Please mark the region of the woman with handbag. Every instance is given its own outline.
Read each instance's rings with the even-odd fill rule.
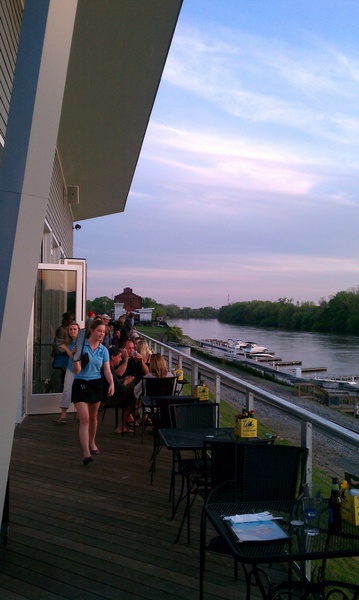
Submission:
[[[68,356],[66,352],[59,347],[70,343],[71,339],[68,334],[68,326],[75,320],[75,316],[72,312],[68,311],[64,313],[63,312],[61,325],[56,330],[51,356],[53,357],[52,367],[51,384],[52,391],[56,393],[62,392],[63,390],[65,376],[68,363]]]
[[[66,414],[71,402],[72,388],[74,377],[72,360],[76,348],[75,345],[79,330],[79,325],[73,321],[67,328],[67,335],[71,341],[70,341],[68,345],[64,344],[59,344],[59,349],[66,354],[68,361],[64,381],[63,392],[60,404],[61,413],[59,418],[54,420],[54,423],[59,424],[66,424]]]
[[[76,404],[76,408],[79,420],[79,436],[80,442],[83,452],[83,462],[84,466],[93,461],[93,455],[98,455],[100,452],[96,445],[97,417],[99,407],[103,396],[101,374],[101,369],[109,386],[108,392],[108,396],[114,395],[114,384],[110,366],[108,349],[102,343],[105,333],[105,326],[102,319],[95,319],[90,326],[88,339],[85,340],[82,359],[77,361],[73,361],[73,371],[75,375],[72,390],[72,402]]]

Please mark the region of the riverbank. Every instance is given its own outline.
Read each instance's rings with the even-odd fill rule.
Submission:
[[[264,328],[235,326],[221,323],[214,319],[203,320],[195,319],[175,319],[167,321],[170,326],[179,327],[185,336],[189,336],[193,340],[202,340],[206,339],[255,341],[258,345],[266,347],[276,357],[282,357],[284,362],[301,362],[303,371],[310,367],[312,374],[303,373],[303,378],[309,379],[323,373],[322,369],[327,369],[323,372],[329,377],[352,376],[359,375],[358,357],[359,353],[359,336],[324,334],[316,333],[294,332]],[[280,369],[294,375],[294,367]]]

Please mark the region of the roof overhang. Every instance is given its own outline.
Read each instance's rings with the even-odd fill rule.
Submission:
[[[81,220],[120,212],[124,209],[144,137],[180,10],[183,0],[79,0],[71,49],[58,138],[58,149],[66,184],[79,186],[79,204],[71,204],[74,220]]]

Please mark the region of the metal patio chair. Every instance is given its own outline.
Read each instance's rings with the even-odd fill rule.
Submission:
[[[237,578],[237,561],[241,562],[249,590],[251,573],[232,550],[226,527],[222,529],[217,537],[213,538],[207,543],[206,538],[206,526],[212,507],[223,505],[223,503],[227,506],[227,510],[238,501],[249,502],[293,501],[297,498],[301,491],[305,476],[305,471],[308,455],[308,449],[294,446],[251,444],[238,444],[240,456],[231,480],[220,484],[209,491],[202,510],[200,534],[200,599],[203,599],[203,578],[205,566],[205,553],[210,551],[233,556],[235,563],[235,578]],[[237,469],[240,462],[241,470]]]

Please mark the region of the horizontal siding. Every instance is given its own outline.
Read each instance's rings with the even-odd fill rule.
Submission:
[[[0,0],[0,137],[6,141],[6,130],[16,63],[24,3],[24,0]],[[55,153],[52,178],[46,217],[52,235],[61,249],[64,257],[73,257],[73,242],[72,217],[67,200],[64,196],[65,185],[59,159]],[[58,263],[58,256],[54,254],[53,260]]]
[[[21,24],[22,20],[23,4],[21,0],[0,0],[0,134],[4,140],[6,136],[6,129],[8,118],[12,87],[13,83],[18,47]]]
[[[63,177],[59,158],[57,152],[55,156],[48,204],[46,218],[52,232],[62,249],[65,257],[73,257],[73,231],[72,226],[73,222],[72,217],[65,193],[65,184]]]

